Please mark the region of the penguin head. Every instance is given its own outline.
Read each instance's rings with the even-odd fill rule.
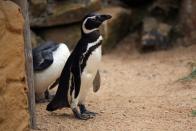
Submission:
[[[98,30],[99,26],[105,21],[113,17],[110,15],[104,14],[92,13],[91,13],[87,15],[84,19],[82,23],[82,32],[86,34],[93,32],[93,31]]]

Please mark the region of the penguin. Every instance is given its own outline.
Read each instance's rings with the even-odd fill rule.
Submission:
[[[107,14],[89,13],[83,20],[81,27],[81,37],[74,49],[70,55],[62,71],[61,75],[59,79],[59,83],[57,91],[53,99],[47,106],[46,111],[54,111],[66,107],[70,107],[74,115],[77,119],[86,120],[95,117],[96,113],[87,110],[85,104],[85,99],[90,87],[93,87],[95,92],[99,90],[100,85],[99,81],[96,85],[94,79],[100,80],[99,69],[101,58],[102,51],[101,50],[101,45],[103,38],[99,31],[99,26],[105,21],[111,19],[112,16]]]
[[[43,43],[39,46],[35,48],[32,50],[33,58],[34,77],[34,81],[35,93],[36,102],[44,102],[48,99],[50,99],[49,88],[50,86],[54,87],[59,83],[54,81],[59,77],[68,58],[70,54],[70,52],[66,44],[62,43],[57,43],[52,41],[48,41],[44,43]],[[56,91],[54,91],[53,95],[55,95]]]

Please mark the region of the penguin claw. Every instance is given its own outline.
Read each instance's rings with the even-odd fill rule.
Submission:
[[[94,117],[88,114],[80,114],[79,119],[83,120],[87,120],[91,118],[92,118]]]
[[[93,118],[93,116],[88,114],[82,113],[82,114],[78,112],[79,111],[75,108],[72,110],[76,118],[82,120],[87,120],[91,118]]]
[[[75,118],[82,120],[87,120],[92,118],[94,117],[88,114],[78,114],[74,116],[77,117]]]
[[[92,117],[97,116],[95,115],[99,113],[88,111],[86,109],[86,111],[81,114],[86,114],[91,116]]]
[[[96,116],[97,113],[93,112],[87,110],[84,104],[80,104],[82,105],[79,105],[80,111],[81,114],[85,114],[89,115],[93,117]]]

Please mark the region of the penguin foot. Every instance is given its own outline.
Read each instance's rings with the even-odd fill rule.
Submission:
[[[52,100],[54,97],[54,95],[51,95],[47,89],[44,93],[46,101],[48,102],[52,101]]]
[[[72,110],[76,118],[82,120],[87,120],[94,117],[90,116],[92,115],[87,114],[83,114],[79,113],[77,109],[76,108],[72,109]]]
[[[89,111],[86,110],[86,111],[81,114],[83,114],[88,115],[92,118],[96,116],[97,113]]]
[[[86,109],[85,105],[81,104],[83,105],[79,105],[81,115],[82,114],[90,115],[92,117],[96,116],[97,113],[89,111]]]

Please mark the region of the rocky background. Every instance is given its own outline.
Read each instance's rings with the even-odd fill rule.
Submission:
[[[32,42],[33,48],[40,44],[46,41],[50,40],[60,42],[65,42],[72,50],[80,37],[80,26],[82,19],[87,13],[92,12],[102,12],[110,14],[113,16],[113,19],[101,27],[101,31],[105,39],[103,45],[104,51],[109,50],[113,47],[129,33],[136,34],[134,39],[138,40],[138,44],[135,46],[141,51],[145,50],[145,48],[167,49],[173,46],[172,43],[179,43],[185,45],[189,45],[195,38],[195,31],[196,25],[195,12],[196,2],[193,0],[30,0],[30,17],[32,33]]]
[[[30,7],[30,17],[32,32],[32,44],[34,48],[39,44],[47,40],[50,40],[60,42],[64,42],[72,49],[80,38],[80,25],[82,20],[85,15],[91,12],[96,12],[94,11],[101,12],[111,14],[113,17],[113,19],[104,25],[101,30],[105,38],[105,47],[112,47],[128,33],[131,20],[131,10],[118,6],[109,6],[105,7],[104,4],[105,2],[98,0],[60,0],[41,0],[43,1],[35,0],[31,0]]]

